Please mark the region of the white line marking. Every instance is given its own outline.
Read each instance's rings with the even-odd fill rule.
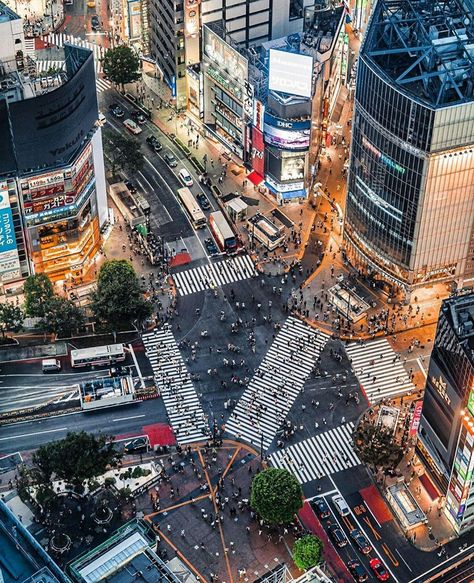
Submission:
[[[67,431],[68,427],[64,427],[62,428],[46,430],[39,432],[30,433],[17,435],[13,435],[6,437],[4,437],[0,438],[0,441],[4,441],[9,440],[21,438],[33,436],[40,435],[48,433],[60,432]]]
[[[401,554],[398,550],[399,549],[395,549],[395,551],[404,563],[409,570],[410,572],[414,572],[405,560]]]
[[[121,418],[116,418],[111,421],[116,422],[122,421],[134,419],[145,417],[145,414],[140,414],[142,415],[138,415]]]

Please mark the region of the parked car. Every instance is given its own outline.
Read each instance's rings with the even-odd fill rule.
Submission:
[[[346,564],[349,570],[356,583],[363,583],[368,580],[369,576],[367,572],[360,562],[354,559],[355,560],[351,560]]]
[[[165,161],[171,168],[175,168],[176,167],[178,163],[176,159],[172,153],[168,151],[169,152],[164,153],[163,157]]]
[[[367,554],[371,552],[372,548],[367,539],[364,535],[360,529],[355,529],[350,532],[350,536],[354,541],[359,551],[363,553],[363,554]]]
[[[328,518],[331,514],[329,507],[325,500],[322,498],[317,498],[311,501],[311,505],[314,510],[320,519]]]
[[[142,130],[133,120],[129,119],[124,119],[123,124],[131,133],[135,135],[139,134],[143,131]]]
[[[131,440],[125,444],[124,449],[124,453],[139,453],[148,451],[149,442],[147,437],[140,437]]]
[[[377,558],[371,559],[369,564],[374,573],[378,580],[383,581],[387,581],[390,577],[389,573],[381,561]]]
[[[211,238],[207,238],[204,242],[206,248],[210,256],[211,255],[215,255],[219,253],[218,249],[215,243]]]
[[[146,138],[146,141],[149,146],[156,152],[157,152],[161,151],[162,147],[162,145],[159,141],[155,136],[151,135]]]
[[[178,175],[180,179],[186,187],[192,187],[193,185],[193,179],[188,170],[184,168],[182,168],[181,170],[180,168]]]
[[[123,109],[117,104],[111,104],[110,106],[109,104],[109,109],[114,117],[119,118],[120,118],[124,117],[125,113]]]
[[[144,114],[136,110],[135,110],[131,112],[131,116],[133,120],[137,123],[141,125],[145,123],[146,123],[147,119]]]
[[[91,18],[91,24],[92,30],[96,30],[100,28],[100,21],[98,15],[94,14]]]
[[[343,547],[347,545],[347,539],[344,533],[340,527],[336,524],[330,524],[328,528],[329,535],[337,547]]]
[[[337,494],[332,497],[332,501],[341,516],[346,516],[350,514],[350,509],[347,503],[344,499],[340,494]]]
[[[196,197],[199,204],[203,210],[207,210],[210,208],[210,204],[208,199],[205,194],[201,193],[196,195]]]

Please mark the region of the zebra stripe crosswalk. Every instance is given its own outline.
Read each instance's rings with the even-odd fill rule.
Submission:
[[[94,55],[94,61],[97,74],[102,72],[102,65],[101,60],[104,56],[106,49],[101,46],[84,40],[69,34],[63,33],[51,33],[44,36],[43,39],[46,43],[54,45],[61,48],[67,43],[86,48],[92,51]]]
[[[384,338],[371,341],[367,341],[362,344],[358,343],[349,344],[346,348],[346,352],[351,362],[353,370],[370,404],[385,398],[391,398],[405,394],[416,389],[409,377],[398,355],[392,348],[387,340]]]
[[[183,271],[173,273],[173,278],[179,295],[183,296],[232,283],[244,280],[257,275],[253,261],[247,254],[214,263],[210,263],[196,267]]]
[[[26,56],[28,56],[33,59],[35,59],[36,52],[35,47],[35,38],[25,38],[24,46],[25,48],[25,52]]]
[[[97,93],[101,93],[112,88],[112,84],[109,80],[96,77],[96,87]]]
[[[168,326],[144,335],[143,340],[147,356],[152,366],[157,387],[163,399],[171,426],[176,436],[178,443],[183,444],[199,441],[209,437],[210,433],[206,417],[201,407],[198,396],[192,383],[175,339]]]
[[[303,387],[328,339],[327,335],[312,329],[296,318],[290,316],[281,328],[266,355],[239,401],[226,426],[226,431],[266,450],[270,445]]]
[[[309,482],[337,472],[357,466],[361,463],[352,446],[352,433],[355,425],[351,422],[334,428],[293,445],[283,450],[279,450],[270,456],[270,463],[276,467],[286,469],[293,473],[301,484]]]
[[[52,70],[61,71],[65,71],[65,60],[36,60],[36,71],[39,76],[43,73],[47,73]]]

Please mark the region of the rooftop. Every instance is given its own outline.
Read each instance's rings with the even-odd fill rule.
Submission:
[[[404,92],[409,93],[418,100],[435,108],[474,100],[474,0],[379,0],[374,10],[363,46],[363,57],[374,64],[387,77]]]
[[[13,10],[4,4],[5,3],[0,2],[0,23],[2,23],[20,19],[20,16],[16,14]]]
[[[33,583],[37,582],[46,583],[65,583],[69,582],[68,578],[61,572],[59,568],[23,525],[8,508],[3,501],[0,501],[0,579],[5,583]]]
[[[451,325],[459,341],[467,350],[470,360],[474,365],[474,290],[471,288],[452,296],[443,302],[442,309]]]

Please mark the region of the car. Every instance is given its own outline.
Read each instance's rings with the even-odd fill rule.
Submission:
[[[218,249],[215,243],[211,238],[207,238],[204,242],[205,246],[207,250],[210,255],[215,255],[219,253]]]
[[[133,120],[129,119],[124,119],[123,124],[131,133],[135,135],[139,134],[143,131]]]
[[[155,136],[151,135],[146,138],[146,141],[149,146],[156,152],[158,152],[162,149],[162,145],[159,141]]]
[[[346,537],[344,533],[340,527],[336,524],[332,524],[330,523],[328,527],[328,531],[330,536],[337,547],[342,547],[346,546],[348,542]]]
[[[163,157],[165,161],[171,168],[175,168],[178,164],[177,160],[176,159],[172,153],[168,151],[169,152],[164,153]]]
[[[179,170],[178,175],[180,179],[186,187],[192,187],[193,185],[193,179],[188,170],[184,168],[183,168]]]
[[[320,519],[324,519],[329,517],[331,514],[329,507],[325,500],[322,498],[318,498],[311,501],[311,505]]]
[[[350,535],[353,540],[357,546],[358,550],[364,554],[367,554],[371,552],[372,548],[367,539],[364,535],[360,529],[354,529],[350,531]]]
[[[119,118],[120,118],[124,117],[125,113],[123,109],[118,105],[117,104],[113,104],[109,106],[109,109],[114,117]]]
[[[378,580],[383,581],[387,581],[390,577],[389,573],[381,561],[377,557],[370,560],[369,564],[374,573]]]
[[[147,437],[139,437],[127,442],[124,446],[124,453],[139,453],[148,451],[149,441]]]
[[[144,114],[138,111],[135,110],[131,112],[131,116],[133,120],[137,123],[141,125],[145,123],[146,123],[147,119]]]
[[[356,559],[352,559],[346,564],[352,576],[357,583],[363,583],[368,580],[369,576],[367,572],[360,562]]]
[[[201,193],[197,194],[196,198],[199,204],[203,210],[207,210],[210,209],[210,204],[208,199],[205,194]]]
[[[91,25],[93,30],[96,30],[100,28],[100,21],[98,15],[92,15],[91,20]]]
[[[332,501],[341,516],[346,516],[350,514],[350,509],[347,503],[344,499],[340,494],[337,494],[332,497]]]

